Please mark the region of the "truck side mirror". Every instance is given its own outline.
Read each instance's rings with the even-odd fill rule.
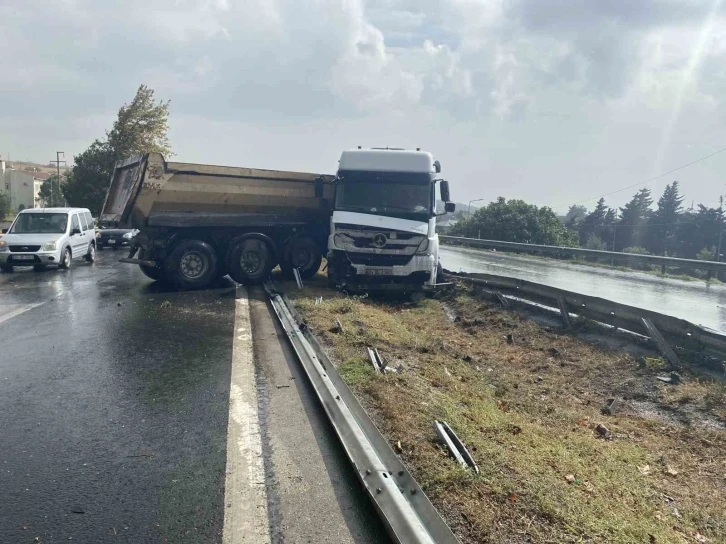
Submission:
[[[442,172],[441,171],[441,165],[439,161],[435,159],[434,164],[435,172],[438,173]]]
[[[319,177],[315,179],[315,188],[314,190],[315,198],[322,198],[323,196],[324,182],[322,177]]]
[[[447,213],[451,213],[455,212],[456,208],[456,207],[455,203],[451,202],[445,202],[445,212]]]
[[[448,203],[450,201],[450,197],[449,184],[447,180],[441,180],[440,184],[440,188],[441,198],[443,201]]]

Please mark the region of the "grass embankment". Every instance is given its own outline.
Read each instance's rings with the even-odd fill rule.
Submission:
[[[400,456],[463,542],[726,542],[726,389],[723,384],[687,374],[680,386],[667,385],[654,378],[664,372],[659,359],[637,360],[627,353],[585,344],[575,337],[477,299],[461,287],[455,296],[445,301],[425,300],[415,304],[349,297],[325,288],[319,277],[300,292],[290,286],[288,292],[335,362],[340,372],[392,445],[401,442]],[[447,420],[465,442],[480,466],[480,476],[463,469],[450,460],[436,440],[432,420]],[[376,346],[392,366],[403,365],[402,374],[374,375],[365,354],[365,346]],[[615,416],[601,415],[600,408],[610,396],[619,399]],[[594,429],[601,422],[613,435],[606,440]],[[333,319],[340,319],[344,334],[332,333]],[[514,343],[507,343],[506,334],[513,334]]]

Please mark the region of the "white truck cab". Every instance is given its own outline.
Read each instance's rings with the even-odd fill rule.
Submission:
[[[336,177],[335,195],[328,247],[328,275],[332,284],[342,288],[354,289],[415,291],[435,287],[440,268],[438,236],[435,229],[437,216],[454,210],[454,204],[450,202],[448,182],[437,177],[441,170],[439,162],[429,152],[398,149],[359,149],[342,152]]]

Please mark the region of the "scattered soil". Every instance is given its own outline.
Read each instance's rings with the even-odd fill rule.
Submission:
[[[324,288],[324,277],[308,280],[302,292],[289,283],[284,288],[325,348],[341,374],[391,444],[400,444],[399,455],[463,543],[630,542],[636,543],[726,542],[726,386],[719,377],[687,369],[680,373],[681,383],[675,386],[655,379],[670,373],[663,359],[641,347],[625,350],[621,341],[592,343],[583,339],[598,337],[591,326],[578,324],[573,332],[565,332],[550,320],[539,320],[479,299],[461,285],[445,300],[393,301],[388,298],[352,297]],[[433,430],[434,419],[447,421],[462,439],[480,467],[479,476],[450,460]],[[375,374],[366,356],[366,346],[376,347],[391,367],[402,366],[402,373]],[[609,398],[616,400],[611,416],[601,413]],[[336,318],[345,332],[330,332]]]

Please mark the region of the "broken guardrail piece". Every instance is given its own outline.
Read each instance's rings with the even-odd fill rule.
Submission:
[[[389,366],[387,361],[382,357],[376,348],[371,348],[367,347],[368,357],[374,369],[378,373],[392,372],[395,373],[403,373],[403,365],[399,364],[397,367],[393,367]]]
[[[369,359],[374,369],[377,373],[381,373],[382,371],[375,353],[374,350],[369,347],[366,347]]]
[[[441,422],[434,420],[434,428],[437,434],[449,451],[449,454],[464,468],[470,467],[475,473],[479,474],[479,468],[475,461],[462,442],[450,426],[445,421]]]
[[[303,289],[303,285],[299,270],[298,268],[293,268],[293,273],[298,289]]]

